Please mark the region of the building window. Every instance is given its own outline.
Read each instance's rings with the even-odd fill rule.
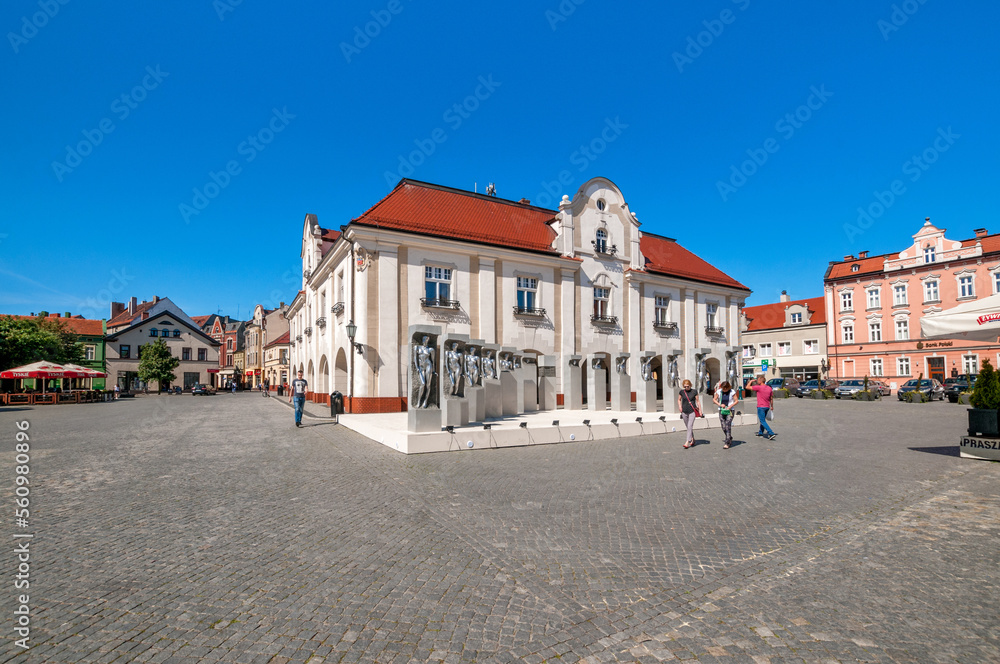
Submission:
[[[608,316],[608,305],[610,294],[610,288],[596,287],[594,289],[594,317],[601,318]]]
[[[879,342],[882,340],[881,329],[881,323],[877,321],[869,322],[869,342]]]
[[[852,292],[849,291],[841,293],[841,311],[853,311],[853,303]]]
[[[896,341],[904,341],[909,339],[908,320],[906,319],[900,319],[896,321]]]
[[[778,356],[787,356],[791,355],[791,342],[778,342]]]
[[[790,320],[791,324],[802,324],[802,313],[792,313],[790,316]]]
[[[931,263],[935,262],[936,256],[936,252],[934,247],[926,247],[924,250],[924,263]]]
[[[537,308],[537,289],[538,279],[529,277],[517,277],[517,308],[522,311],[533,310]]]
[[[130,359],[130,345],[120,345],[119,350],[119,357],[122,359]]]
[[[851,267],[851,272],[858,272],[860,269],[860,265],[858,264],[852,264]]]
[[[85,352],[85,360],[92,361],[96,359],[96,345],[86,345],[84,350]]]
[[[994,272],[994,293],[1000,293],[1000,270],[996,271],[998,272]]]
[[[447,303],[451,298],[451,292],[450,287],[451,283],[452,270],[449,268],[425,266],[425,296],[428,303]]]
[[[959,298],[970,298],[975,297],[973,279],[972,275],[964,275],[959,278]]]
[[[717,317],[718,305],[713,303],[706,304],[706,323],[707,327],[712,328],[717,327]]]
[[[190,361],[191,359],[191,349],[186,347],[182,349],[182,361]]]
[[[905,284],[898,284],[893,287],[893,302],[894,306],[907,305],[907,288]]]
[[[226,359],[226,366],[230,367],[233,366],[233,355],[231,354],[227,354]]]
[[[759,344],[760,356],[763,357],[772,357],[772,345],[769,343],[763,343]]]
[[[978,355],[965,355],[963,358],[963,373],[970,374],[979,374],[978,359]]]
[[[870,309],[876,309],[881,307],[880,300],[880,289],[876,288],[867,290],[867,307]]]
[[[151,328],[149,336],[152,337],[156,337],[158,336],[158,332],[157,328]]]
[[[178,330],[173,330],[173,337],[177,338],[181,336],[181,332],[178,328]]]
[[[669,321],[669,297],[661,296],[655,296],[654,325],[662,325]]]
[[[905,357],[897,358],[897,372],[899,376],[907,376],[911,375],[910,363],[910,359]]]
[[[233,339],[231,338],[227,340],[227,351],[232,351],[233,349]]]
[[[164,330],[161,330],[161,338],[168,338],[170,335],[170,331],[166,329],[162,329]]]
[[[929,280],[924,283],[924,302],[939,302],[939,297],[938,282],[935,280]]]
[[[854,343],[854,330],[852,324],[842,324],[842,343]]]
[[[598,229],[596,232],[596,237],[594,245],[596,252],[601,253],[607,253],[607,233],[602,229]]]
[[[754,346],[750,345],[746,345],[742,346],[742,357],[746,359],[754,358],[755,354]]]
[[[199,348],[197,356],[198,356],[198,361],[206,361],[207,357],[207,349],[203,348]]]
[[[872,358],[870,361],[870,371],[871,375],[875,377],[879,377],[883,376],[883,362],[881,358]]]
[[[803,350],[804,354],[815,354],[819,353],[818,340],[807,340],[803,341]]]

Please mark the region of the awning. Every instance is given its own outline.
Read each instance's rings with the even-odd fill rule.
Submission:
[[[922,339],[966,339],[976,341],[998,342],[1000,335],[1000,293],[958,305],[949,309],[924,315],[920,320]]]
[[[90,377],[90,370],[82,367],[70,368],[74,365],[65,366],[49,362],[36,362],[30,364],[0,372],[0,378],[14,379],[25,378],[83,378]],[[96,372],[98,376],[105,376],[99,372]]]
[[[106,374],[91,368],[73,364],[66,364],[64,368],[71,370],[85,373],[85,377],[96,378],[101,378],[106,377]]]

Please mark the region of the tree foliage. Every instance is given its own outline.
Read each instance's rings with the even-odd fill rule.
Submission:
[[[5,370],[40,361],[59,363],[78,363],[84,360],[84,347],[78,340],[78,336],[67,328],[59,319],[40,316],[32,318],[18,318],[10,316],[0,316],[0,370]]]
[[[970,400],[970,404],[976,409],[1000,409],[1000,376],[992,366],[988,359],[984,359],[982,367],[976,380]]]
[[[138,370],[139,379],[147,383],[157,380],[158,392],[162,390],[162,383],[175,381],[176,377],[173,371],[180,365],[180,360],[170,354],[170,350],[163,339],[159,339],[155,343],[143,345]]]

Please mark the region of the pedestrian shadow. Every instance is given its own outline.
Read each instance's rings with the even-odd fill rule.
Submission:
[[[943,455],[943,456],[960,457],[960,454],[958,445],[953,445],[949,446],[925,447],[909,447],[908,449],[912,451]]]

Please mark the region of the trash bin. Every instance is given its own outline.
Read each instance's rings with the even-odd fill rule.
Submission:
[[[284,394],[283,386],[279,385],[277,388],[277,396],[282,397]]]
[[[344,413],[344,406],[342,393],[338,391],[331,392],[330,398],[331,416],[334,417]]]

